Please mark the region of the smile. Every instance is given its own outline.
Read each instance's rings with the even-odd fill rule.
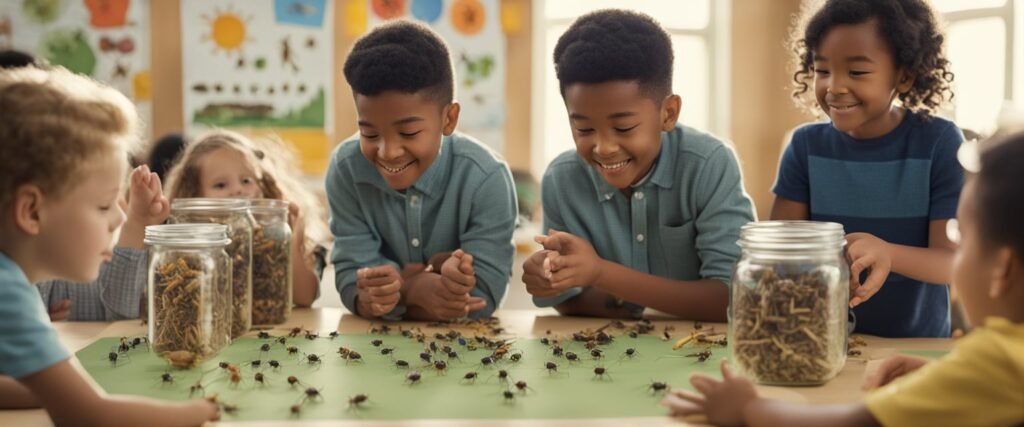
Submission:
[[[633,159],[629,159],[614,163],[608,163],[596,162],[602,169],[609,170],[615,170],[620,169],[624,167],[630,163]]]
[[[377,164],[388,172],[393,174],[397,174],[402,172],[414,163],[416,161],[411,161],[404,165],[396,168],[394,167],[390,167],[378,161]]]

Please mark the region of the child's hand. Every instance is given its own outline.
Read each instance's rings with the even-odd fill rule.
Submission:
[[[362,268],[357,271],[357,279],[358,295],[361,314],[368,317],[378,317],[388,313],[396,307],[400,299],[400,293],[403,281],[401,276],[393,265],[386,264],[381,266]]]
[[[684,390],[672,390],[661,403],[668,406],[673,416],[682,416],[698,414],[704,414],[707,418],[709,423],[718,426],[740,426],[744,424],[743,413],[745,407],[758,398],[757,393],[752,383],[744,377],[734,376],[727,365],[727,360],[722,360],[721,369],[723,380],[719,381],[703,375],[697,374],[691,376],[691,383],[700,394],[695,393]]]
[[[196,425],[201,425],[208,421],[219,421],[219,408],[217,404],[207,399],[194,399],[185,403],[185,407],[187,411],[188,417],[196,417]]]
[[[462,250],[458,249],[444,262],[441,268],[441,282],[446,290],[454,296],[463,295],[468,295],[471,290],[475,287],[476,283],[475,271],[473,265],[473,257]]]
[[[847,244],[847,256],[850,263],[851,277],[852,282],[851,288],[856,287],[851,294],[850,309],[866,301],[878,291],[884,283],[890,272],[892,263],[890,249],[888,243],[868,233],[851,233],[846,236]],[[871,270],[865,283],[860,283],[860,274],[866,270]]]
[[[299,206],[295,203],[289,201],[288,210],[288,222],[289,226],[294,227],[298,219],[300,214],[300,210]]]
[[[868,372],[865,376],[865,380],[862,387],[865,391],[875,389],[883,386],[902,376],[914,371],[929,363],[929,359],[904,355],[894,355],[882,361],[874,372]]]
[[[600,275],[602,260],[589,242],[577,236],[568,233],[550,230],[548,236],[535,236],[535,241],[543,245],[545,249],[556,253],[548,256],[543,263],[544,275],[551,283],[552,288],[560,292],[569,288],[593,285]]]
[[[65,299],[61,301],[61,302],[54,306],[49,307],[49,317],[51,322],[56,321],[60,321],[67,320],[69,316],[71,308],[72,302],[70,299]]]
[[[562,291],[553,288],[550,281],[547,279],[544,266],[549,264],[547,259],[557,253],[547,250],[540,250],[528,258],[523,264],[524,273],[522,279],[526,286],[527,292],[536,297],[550,297],[560,295]]]
[[[142,165],[133,170],[130,177],[129,198],[129,204],[127,214],[127,221],[133,221],[142,226],[163,224],[170,212],[170,203],[162,192],[161,180],[157,174],[149,170],[148,166]]]

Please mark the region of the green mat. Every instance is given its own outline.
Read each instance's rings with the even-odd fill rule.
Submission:
[[[931,359],[938,359],[946,355],[949,351],[923,350],[901,350],[900,353]]]
[[[667,410],[656,405],[663,393],[656,393],[648,388],[653,381],[665,382],[674,387],[689,388],[688,377],[697,371],[717,377],[719,360],[729,354],[727,348],[714,348],[712,358],[702,363],[692,357],[675,357],[698,351],[689,347],[673,353],[670,343],[648,335],[635,338],[619,335],[611,345],[603,346],[604,358],[596,361],[580,343],[564,343],[565,350],[577,353],[581,361],[573,363],[551,355],[551,350],[538,339],[516,340],[510,353],[523,353],[518,364],[505,359],[494,366],[481,366],[480,359],[490,354],[485,348],[470,352],[456,341],[448,343],[462,359],[451,361],[446,373],[441,374],[418,359],[423,345],[398,335],[342,335],[334,339],[289,338],[286,346],[296,346],[304,353],[322,356],[321,364],[308,364],[303,354],[289,355],[285,346],[268,339],[242,338],[197,368],[189,370],[170,369],[160,357],[140,347],[129,352],[129,360],[111,364],[106,357],[118,344],[118,338],[102,338],[77,353],[78,359],[95,381],[109,393],[139,395],[169,400],[186,400],[191,386],[201,381],[206,395],[217,394],[222,401],[238,406],[237,413],[222,413],[223,420],[349,419],[382,420],[439,419],[552,419],[649,416],[664,416]],[[411,369],[423,373],[421,382],[411,385],[406,382],[407,370],[396,368],[391,357],[380,354],[381,348],[393,348],[394,358],[409,361]],[[511,388],[496,376],[499,369],[507,369],[513,381],[525,380],[530,388],[523,394],[513,387],[514,399],[506,399],[503,392]],[[323,397],[305,403],[299,416],[290,413],[289,407],[302,401],[305,387],[318,387]],[[223,360],[240,366],[243,379],[239,386],[229,384],[227,373],[217,366]],[[364,362],[345,362],[336,352],[341,344],[362,354]],[[352,408],[348,400],[359,393],[369,396],[367,403]],[[462,380],[465,373],[476,370],[480,377],[474,382]],[[302,386],[292,388],[285,379],[292,374],[302,382]],[[604,378],[595,377],[594,366],[603,365],[608,371]],[[558,364],[558,373],[549,373],[544,366],[549,360]],[[160,376],[169,371],[175,381],[165,385]],[[256,372],[265,374],[265,386],[253,380]],[[623,356],[628,347],[637,350],[634,358]],[[272,343],[270,352],[261,354],[261,344]],[[278,370],[267,366],[270,359],[281,362]],[[261,368],[253,368],[249,361],[263,359]],[[370,343],[377,338],[384,342],[379,349]],[[447,359],[440,351],[437,356]]]

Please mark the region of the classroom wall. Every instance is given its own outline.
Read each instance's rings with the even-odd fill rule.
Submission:
[[[767,218],[772,198],[770,189],[775,177],[778,158],[786,132],[812,117],[797,111],[790,97],[790,75],[788,64],[791,54],[785,44],[792,16],[799,10],[800,0],[731,0],[731,50],[730,139],[734,142],[742,163],[746,187],[754,200],[761,218]],[[507,102],[504,155],[513,168],[529,169],[531,154],[530,127],[530,108],[532,53],[531,10],[539,0],[502,0],[502,13],[516,15],[505,20],[507,31],[506,90]],[[153,136],[179,130],[183,127],[180,15],[180,0],[152,1],[152,18]],[[355,38],[344,32],[343,11],[347,3],[360,0],[341,0],[336,3],[334,17],[336,30],[334,52],[335,56],[334,113],[334,129],[329,131],[328,140],[336,143],[356,131],[351,93],[342,76],[342,64]]]

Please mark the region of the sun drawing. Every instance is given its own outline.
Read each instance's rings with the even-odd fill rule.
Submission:
[[[248,22],[251,18],[243,18],[237,11],[215,9],[213,18],[207,15],[202,15],[203,20],[210,24],[210,29],[209,33],[203,35],[203,40],[212,40],[215,45],[215,51],[221,50],[230,55],[236,52],[240,52],[244,42],[252,40],[247,37],[247,26]]]

